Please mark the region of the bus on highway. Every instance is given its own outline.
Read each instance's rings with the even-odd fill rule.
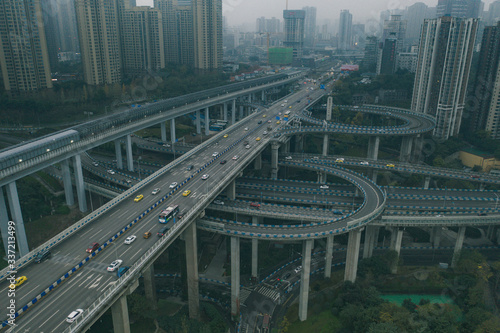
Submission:
[[[167,209],[162,210],[159,216],[159,222],[164,224],[169,222],[171,220],[179,213],[179,209],[178,205],[171,205],[166,208]]]

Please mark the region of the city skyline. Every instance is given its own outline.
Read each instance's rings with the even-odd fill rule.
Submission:
[[[390,1],[384,0],[377,0],[368,2],[364,0],[358,0],[333,2],[324,0],[310,0],[306,1],[292,0],[288,0],[288,10],[299,10],[306,6],[313,7],[317,7],[317,24],[319,25],[326,20],[334,21],[338,20],[341,10],[348,9],[353,16],[353,23],[366,23],[370,21],[380,21],[380,12],[387,10],[403,9],[416,3],[423,3],[428,6],[433,7],[437,5],[438,0],[423,0],[419,1],[411,0]],[[256,19],[263,16],[267,18],[276,17],[281,19],[286,6],[286,0],[269,2],[264,0],[247,1],[239,0],[222,0],[223,15],[227,17],[229,26],[249,25],[255,29],[255,23]],[[146,5],[153,6],[153,0],[137,0],[137,5],[142,6]],[[490,4],[496,0],[484,0],[484,10],[487,11]]]

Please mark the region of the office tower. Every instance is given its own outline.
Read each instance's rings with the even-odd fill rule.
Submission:
[[[179,4],[176,11],[176,25],[177,37],[178,45],[177,46],[179,63],[185,65],[194,66],[194,47],[193,24],[193,13],[191,5]]]
[[[49,59],[42,15],[39,15],[42,11],[40,0],[2,0],[0,3],[0,70],[3,78],[4,90],[11,92],[27,92],[47,88],[52,88]]]
[[[140,74],[148,71],[161,69],[165,67],[164,43],[161,12],[148,6],[136,7],[125,10],[122,16],[122,35],[121,41],[122,45],[123,67],[124,73],[129,74]]]
[[[379,47],[379,41],[377,37],[375,36],[369,36],[367,37],[366,37],[364,57],[363,60],[363,65],[367,71],[374,72],[376,71],[378,59]]]
[[[500,104],[498,100],[500,98],[498,86],[500,85],[499,65],[500,61],[500,22],[495,26],[489,26],[485,27],[482,38],[481,47],[475,85],[471,96],[474,102],[470,111],[470,119],[468,129],[472,132],[480,130],[486,130],[490,131],[493,138],[500,139]]]
[[[433,18],[435,17],[427,5],[421,2],[419,2],[407,7],[407,12],[404,18],[407,22],[406,33],[406,45],[412,45],[418,43],[420,35],[421,29],[424,19],[429,18]]]
[[[383,30],[382,39],[385,42],[386,39],[391,39],[395,38],[397,41],[397,52],[401,52],[405,51],[405,41],[407,22],[401,19],[401,15],[391,15],[390,20],[384,21],[384,26]]]
[[[350,48],[352,44],[352,14],[350,14],[348,10],[342,10],[340,14],[339,31],[339,49],[346,50]]]
[[[446,16],[435,19],[426,19],[423,24],[420,42],[417,69],[415,77],[412,104],[412,111],[428,114],[436,118],[436,126],[432,134],[438,139],[445,140],[459,133],[463,112],[473,50],[477,27],[477,19],[465,19]]]
[[[178,52],[177,48],[179,43],[178,38],[177,26],[176,21],[176,10],[178,5],[177,0],[154,0],[154,8],[155,8],[161,11],[163,23],[162,25],[163,29],[164,47],[165,63],[179,63]]]
[[[487,15],[487,24],[490,25],[496,25],[499,20],[500,22],[500,0],[497,0],[490,4],[489,7]]]
[[[283,10],[284,24],[284,28],[285,38],[283,42],[283,47],[293,48],[293,59],[296,60],[301,59],[303,54],[304,36],[305,11],[301,10]]]
[[[438,0],[437,10],[436,17],[449,16],[461,18],[478,18],[481,10],[481,0]]]
[[[203,70],[209,70],[222,68],[222,58],[223,54],[222,49],[222,0],[192,0],[193,22],[194,46],[194,62],[195,68]]]
[[[307,47],[313,47],[314,45],[315,38],[316,32],[316,14],[317,10],[316,7],[311,7],[307,6],[302,8],[305,12],[304,33],[305,31],[304,45]]]
[[[77,21],[84,78],[86,83],[92,85],[113,84],[121,81],[122,60],[121,53],[119,27],[119,16],[117,0],[75,0],[75,9]]]
[[[390,38],[385,39],[383,43],[381,52],[379,54],[379,64],[377,68],[377,74],[392,74],[396,71],[397,57],[397,49],[398,41],[394,34],[388,37]]]

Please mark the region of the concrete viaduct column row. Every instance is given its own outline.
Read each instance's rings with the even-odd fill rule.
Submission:
[[[373,254],[373,250],[377,243],[378,238],[379,228],[377,227],[369,225],[365,227],[365,239],[363,251],[363,259],[370,258]]]
[[[367,157],[371,159],[377,160],[378,158],[378,152],[380,140],[380,136],[371,136],[369,139],[368,146],[368,150]],[[372,169],[371,172],[371,177],[373,182],[376,182],[377,178],[377,170]]]
[[[404,136],[402,140],[402,142],[400,150],[400,159],[399,157],[400,162],[409,162],[411,158],[412,148],[412,144],[413,138],[409,136]]]
[[[8,230],[9,224],[8,226],[9,221],[15,221],[15,241],[17,241],[17,247],[19,254],[21,257],[29,253],[29,249],[26,235],[24,225],[20,204],[15,180],[5,186],[11,215],[11,220],[8,216],[2,187],[0,187],[0,230],[2,233],[2,238],[6,255],[8,252],[8,246],[10,238]]]
[[[278,156],[280,144],[278,143],[272,143],[271,146],[271,178],[273,179],[277,179],[278,169]]]
[[[230,238],[231,260],[231,315],[235,316],[239,315],[240,311],[240,256],[240,238],[233,236]]]

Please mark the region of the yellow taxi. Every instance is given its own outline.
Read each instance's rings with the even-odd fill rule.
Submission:
[[[257,136],[256,141],[260,141],[261,139],[262,138],[258,137]]]
[[[226,134],[222,137],[226,138],[230,135]]]
[[[265,114],[264,113],[263,118],[266,118],[268,116]]]
[[[386,167],[395,167],[395,165],[393,164],[386,164]]]
[[[141,194],[137,196],[136,196],[134,200],[136,202],[138,202],[142,200],[144,196]]]
[[[289,109],[292,109],[292,106],[289,106]]]
[[[276,124],[280,124],[280,123],[279,119],[276,123]]]
[[[190,190],[185,190],[182,195],[185,197],[189,196],[191,192]]]
[[[28,280],[26,276],[21,276],[16,279],[14,283],[10,284],[9,287],[11,289],[15,289],[15,288],[20,286],[21,285]]]

